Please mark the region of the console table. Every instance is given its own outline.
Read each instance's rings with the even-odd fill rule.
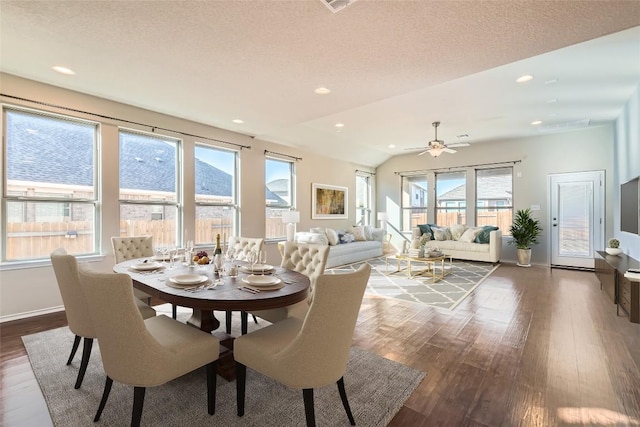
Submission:
[[[617,304],[618,313],[621,308],[625,315],[629,315],[629,320],[634,323],[640,323],[640,282],[632,281],[624,276],[625,272],[630,268],[640,268],[640,261],[626,255],[622,254],[615,256],[609,255],[602,251],[598,251],[595,260],[595,272],[601,284],[601,288],[612,302]]]

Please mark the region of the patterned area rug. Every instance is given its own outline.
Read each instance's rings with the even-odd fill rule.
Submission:
[[[366,293],[400,299],[452,310],[488,276],[500,266],[489,263],[459,260],[454,260],[450,266],[448,259],[445,263],[445,270],[449,273],[442,279],[433,281],[431,274],[408,277],[406,273],[406,261],[401,262],[401,271],[397,272],[397,260],[392,257],[387,260],[385,256],[371,259],[365,262],[373,266]],[[338,273],[356,270],[363,262],[328,269],[326,273]],[[412,263],[412,274],[425,269],[426,265],[422,263]],[[435,273],[440,273],[438,268]]]

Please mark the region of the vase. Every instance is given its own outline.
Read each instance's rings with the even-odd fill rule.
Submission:
[[[610,255],[618,255],[622,253],[622,249],[620,248],[609,248],[609,247],[605,249],[606,253]]]
[[[418,256],[420,258],[424,258],[425,256],[425,246],[423,245],[424,246],[420,246]]]
[[[529,248],[525,249],[517,249],[517,261],[518,259],[517,265],[523,267],[529,267],[531,266],[530,262],[531,258],[531,250],[532,249]]]

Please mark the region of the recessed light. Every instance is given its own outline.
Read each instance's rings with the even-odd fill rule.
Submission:
[[[531,125],[539,125],[543,123],[541,120],[538,120],[531,122]]]
[[[390,144],[389,143],[388,148],[394,148],[397,146],[394,144]]]
[[[314,91],[316,94],[323,95],[329,94],[331,91],[331,90],[325,87],[319,87],[314,90]]]
[[[53,70],[61,74],[70,75],[75,75],[75,72],[72,70],[68,68],[61,66],[52,66]]]
[[[527,82],[533,79],[533,76],[531,75],[523,75],[516,79],[516,82],[521,83]]]
[[[238,124],[243,124],[244,122],[243,120],[239,119],[233,119],[232,122]]]
[[[343,128],[344,126],[344,124],[342,123],[338,123],[334,126],[338,128]]]

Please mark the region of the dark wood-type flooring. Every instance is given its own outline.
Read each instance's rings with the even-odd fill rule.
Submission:
[[[630,323],[627,318],[616,316],[616,308],[602,292],[594,273],[540,267],[523,268],[510,264],[504,264],[454,310],[436,309],[398,300],[365,296],[354,337],[354,345],[426,372],[427,376],[388,426],[640,426],[640,325]],[[66,325],[64,315],[60,313],[1,324],[1,426],[50,426],[47,409],[34,377],[20,336]]]

